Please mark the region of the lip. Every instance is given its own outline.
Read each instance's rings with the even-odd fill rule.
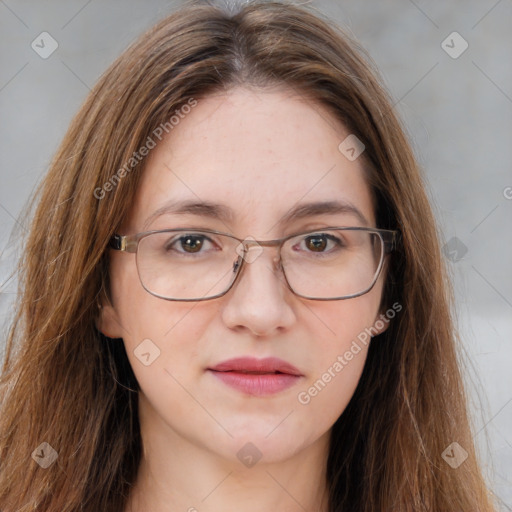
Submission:
[[[262,396],[278,393],[296,384],[303,376],[297,368],[286,361],[273,357],[258,359],[250,357],[241,357],[225,361],[207,369],[213,375],[227,385],[249,395]]]

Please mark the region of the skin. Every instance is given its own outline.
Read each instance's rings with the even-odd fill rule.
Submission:
[[[174,302],[156,298],[144,290],[138,278],[134,254],[111,251],[112,305],[104,304],[98,326],[108,337],[121,337],[141,389],[139,397],[143,455],[138,476],[125,511],[236,511],[278,510],[290,512],[327,511],[326,470],[330,429],[348,405],[363,370],[368,348],[364,348],[305,406],[296,397],[319,379],[365,328],[372,326],[379,317],[384,272],[369,293],[349,300],[315,301],[298,297],[289,290],[275,264],[276,249],[267,247],[254,262],[247,264],[235,285],[224,297],[200,302]],[[132,234],[148,229],[185,227],[218,229],[242,238],[275,239],[297,231],[340,225],[364,226],[353,214],[317,215],[278,227],[277,222],[297,203],[343,199],[355,205],[366,217],[368,226],[376,226],[371,194],[364,177],[362,157],[350,162],[337,148],[349,132],[323,107],[284,89],[259,91],[236,87],[228,92],[198,100],[198,104],[149,155],[135,202],[120,234]],[[249,396],[222,383],[205,368],[237,356],[278,357],[296,366],[304,374],[297,386],[266,397]],[[224,203],[236,212],[232,222],[194,215],[163,214],[143,230],[144,220],[169,199],[199,199]],[[144,366],[134,355],[135,348],[148,337],[162,351],[150,366]],[[236,453],[250,441],[263,455],[253,467],[244,467]]]

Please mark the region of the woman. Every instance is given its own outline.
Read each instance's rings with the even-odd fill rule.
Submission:
[[[21,287],[16,319],[9,336],[2,378],[0,433],[0,509],[4,512],[24,510],[57,511],[285,510],[294,511],[493,511],[473,447],[450,313],[450,298],[433,218],[415,159],[386,95],[359,47],[338,29],[303,7],[258,1],[230,13],[209,5],[188,5],[161,22],[124,53],[102,77],[75,118],[39,190],[38,203],[20,267]]]

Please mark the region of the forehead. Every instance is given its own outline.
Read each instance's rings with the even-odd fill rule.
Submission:
[[[179,120],[168,134],[148,155],[140,184],[130,216],[130,226],[135,230],[139,229],[154,211],[174,201],[189,201],[222,204],[234,213],[230,221],[229,229],[238,229],[248,222],[254,231],[268,234],[268,230],[291,209],[304,203],[342,201],[359,209],[372,226],[375,222],[370,191],[366,181],[361,158],[351,161],[337,148],[349,134],[341,123],[324,107],[287,90],[257,91],[237,87],[229,92],[196,100],[198,105],[179,116]],[[164,217],[157,226],[165,227]]]

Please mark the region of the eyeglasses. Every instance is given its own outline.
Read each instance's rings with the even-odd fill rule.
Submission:
[[[181,301],[200,301],[221,297],[229,291],[239,276],[245,263],[252,263],[261,253],[264,247],[277,246],[279,267],[290,290],[300,297],[315,300],[337,300],[353,298],[369,292],[375,284],[382,269],[385,255],[397,248],[398,231],[361,227],[330,227],[290,235],[277,240],[257,241],[249,237],[243,240],[230,234],[208,229],[170,229],[151,231],[130,235],[114,235],[110,241],[110,248],[136,254],[136,264],[141,284],[150,294],[166,300]]]

